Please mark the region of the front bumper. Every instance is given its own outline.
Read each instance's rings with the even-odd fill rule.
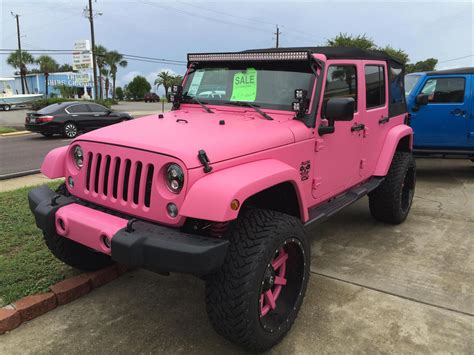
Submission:
[[[55,233],[103,253],[111,255],[112,259],[120,263],[135,267],[139,267],[158,272],[175,272],[188,273],[200,276],[216,271],[222,264],[226,255],[228,246],[228,240],[211,238],[184,233],[176,229],[155,224],[140,220],[133,220],[129,217],[116,216],[94,208],[73,197],[68,197],[57,193],[45,186],[41,186],[30,191],[28,195],[30,208],[34,215],[37,225],[44,233],[51,234]],[[106,237],[110,243],[103,243]]]

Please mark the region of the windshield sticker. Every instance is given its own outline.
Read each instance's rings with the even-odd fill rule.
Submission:
[[[233,80],[233,88],[232,95],[230,101],[240,101],[253,102],[256,100],[257,90],[257,70],[253,68],[249,68],[244,72],[240,72],[235,74]]]
[[[204,75],[204,70],[200,69],[201,70],[198,70],[194,73],[193,78],[188,91],[188,95],[192,96],[196,96],[198,90]]]

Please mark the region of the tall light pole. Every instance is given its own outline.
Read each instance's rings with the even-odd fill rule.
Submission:
[[[276,48],[279,48],[279,36],[281,35],[281,31],[279,29],[278,25],[276,25],[276,32],[274,33],[276,36]]]
[[[20,69],[20,78],[22,89],[22,94],[25,94],[24,75],[21,46],[20,33],[19,18],[19,14],[14,14],[12,11],[11,14],[14,18],[16,18],[17,31],[18,47],[19,65]]]
[[[93,12],[92,4],[92,0],[89,0],[89,5],[84,10],[84,16],[89,19],[90,24],[91,38],[92,53],[93,69],[94,91],[94,98],[97,99],[98,97],[98,89],[97,72],[97,68],[95,50],[95,43],[94,24],[93,20],[95,15]],[[101,12],[97,14],[101,15]]]

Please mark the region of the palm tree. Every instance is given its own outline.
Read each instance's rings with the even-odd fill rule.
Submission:
[[[178,74],[177,74],[173,76],[172,85],[181,85],[183,80],[183,76]]]
[[[48,96],[48,81],[49,73],[53,72],[58,70],[59,66],[57,62],[51,57],[47,55],[41,55],[41,56],[37,58],[35,62],[39,65],[40,71],[44,74],[45,78],[45,93],[46,99]]]
[[[109,91],[110,82],[109,78],[110,70],[106,68],[103,68],[101,72],[101,76],[103,77],[105,83],[104,84],[105,89],[104,92],[105,99],[108,99],[108,95]]]
[[[112,51],[108,52],[106,57],[106,61],[110,68],[110,75],[112,79],[112,99],[115,100],[116,75],[117,73],[118,66],[124,68],[128,65],[128,61],[124,60],[122,54],[121,54],[116,51]]]
[[[100,45],[96,45],[94,49],[94,52],[96,60],[99,76],[99,96],[101,100],[103,97],[102,73],[102,71],[106,64],[107,49],[104,46]]]
[[[169,88],[173,85],[174,81],[174,76],[168,71],[166,71],[162,70],[157,76],[157,78],[154,83],[157,87],[158,89],[161,84],[164,88],[165,92],[165,97],[168,98],[168,94]]]
[[[28,71],[26,64],[35,64],[34,57],[30,53],[26,51],[21,51],[21,63],[20,60],[20,51],[18,50],[13,52],[8,56],[7,60],[7,64],[19,70],[21,78],[22,84],[26,85],[26,91],[29,92],[25,76]]]

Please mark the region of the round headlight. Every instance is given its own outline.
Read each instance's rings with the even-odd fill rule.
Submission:
[[[166,175],[165,179],[169,190],[174,193],[179,193],[183,187],[184,183],[184,174],[182,169],[179,165],[175,164],[170,164],[167,168],[166,173]]]
[[[83,152],[82,148],[78,145],[76,145],[73,149],[73,159],[75,164],[77,168],[81,169],[83,165],[84,155],[83,157]]]

